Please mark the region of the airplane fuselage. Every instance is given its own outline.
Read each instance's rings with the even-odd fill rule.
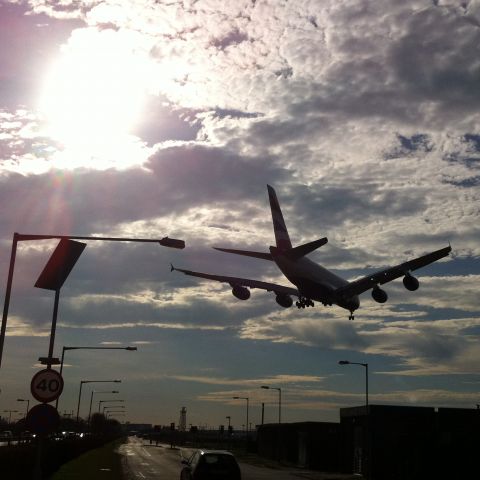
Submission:
[[[352,312],[359,308],[360,303],[358,295],[345,298],[339,297],[333,293],[339,288],[348,285],[348,281],[336,275],[332,272],[312,261],[306,257],[292,260],[285,255],[276,247],[269,247],[274,261],[278,267],[289,281],[297,287],[302,296],[312,300],[318,301],[326,305],[335,304]]]

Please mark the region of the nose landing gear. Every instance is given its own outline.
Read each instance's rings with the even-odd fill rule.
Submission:
[[[349,320],[352,320],[353,322],[354,318],[353,310],[350,311]]]

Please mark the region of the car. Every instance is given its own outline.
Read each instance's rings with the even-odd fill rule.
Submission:
[[[191,457],[187,460],[182,460],[182,464],[185,465],[181,472],[180,480],[241,480],[241,474],[239,466],[233,454],[230,452],[222,450],[208,450],[200,449],[193,453]]]

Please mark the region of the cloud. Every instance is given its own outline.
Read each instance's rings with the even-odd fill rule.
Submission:
[[[216,385],[225,385],[248,386],[252,387],[257,386],[274,384],[275,385],[291,384],[314,383],[322,381],[323,377],[307,375],[278,375],[269,378],[251,379],[236,379],[222,378],[208,377],[188,376],[176,375],[169,377],[177,380],[191,382],[195,382]]]

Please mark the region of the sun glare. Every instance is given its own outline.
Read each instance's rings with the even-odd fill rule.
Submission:
[[[132,142],[138,146],[139,142],[130,133],[143,109],[147,91],[148,71],[148,59],[141,53],[141,49],[135,49],[135,39],[128,35],[113,31],[98,31],[94,29],[85,29],[75,32],[57,60],[46,75],[39,103],[39,109],[46,122],[46,133],[60,143],[63,149],[62,156],[63,168],[82,166],[97,168],[107,168],[111,166],[123,167],[142,162],[137,159],[118,158],[125,152],[132,154]]]

